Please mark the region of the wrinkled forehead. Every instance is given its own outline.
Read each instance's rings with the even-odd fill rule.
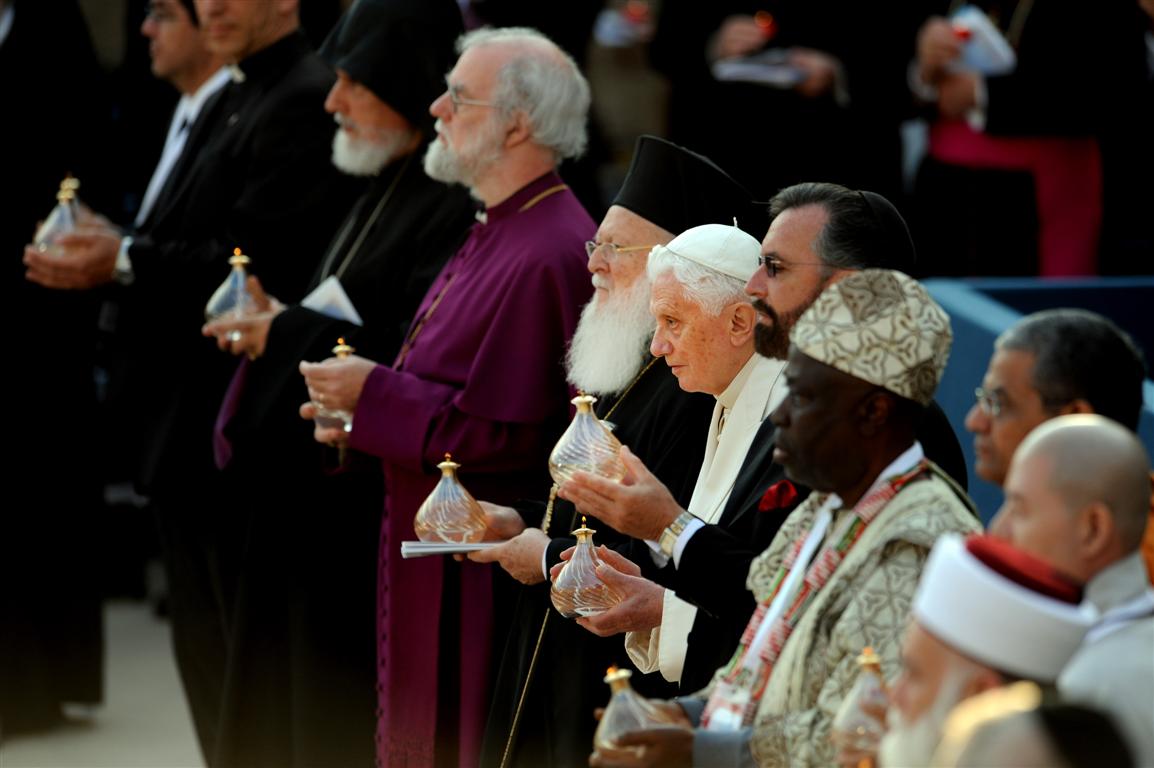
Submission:
[[[474,98],[480,98],[488,95],[495,85],[499,70],[510,59],[510,51],[507,46],[499,43],[491,43],[474,46],[464,52],[446,77],[446,87],[457,88],[460,94]]]

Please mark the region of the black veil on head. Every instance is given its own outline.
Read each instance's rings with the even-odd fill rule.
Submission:
[[[764,237],[767,227],[767,217],[764,204],[756,204],[747,190],[708,158],[666,140],[650,135],[642,135],[637,140],[627,177],[612,204],[621,206],[676,235],[692,227],[712,223],[732,225],[736,217],[738,226],[760,241]]]
[[[333,68],[342,70],[351,78],[366,87],[390,107],[430,135],[433,120],[428,111],[431,104],[445,90],[444,77],[455,61],[454,43],[464,30],[460,10],[455,0],[356,0],[340,19],[321,47],[320,53]]]

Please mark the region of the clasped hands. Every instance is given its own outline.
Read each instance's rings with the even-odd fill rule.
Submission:
[[[62,290],[86,290],[111,282],[122,238],[121,232],[106,218],[81,205],[79,219],[74,230],[56,237],[51,247],[25,246],[23,262],[26,267],[25,278],[46,288]]]
[[[274,297],[267,295],[257,276],[248,276],[245,286],[253,301],[255,311],[245,315],[238,319],[219,319],[206,323],[202,328],[202,335],[215,337],[219,348],[235,355],[245,354],[251,359],[255,359],[263,355],[266,348],[269,329],[274,318],[286,309],[284,305]]]
[[[939,113],[946,118],[960,118],[977,105],[977,84],[980,76],[972,72],[958,71],[951,66],[961,57],[964,42],[948,19],[933,16],[920,29],[917,38],[917,76],[924,83],[937,89],[937,105]]]
[[[304,376],[310,400],[300,406],[300,417],[306,420],[314,420],[317,414],[315,403],[333,410],[341,410],[351,413],[355,411],[366,381],[378,363],[374,361],[354,354],[343,357],[331,357],[318,363],[302,361],[299,365],[299,371]],[[317,425],[314,430],[314,439],[318,442],[330,445],[343,444],[348,441],[348,433],[338,427],[327,428]]]
[[[682,510],[668,490],[627,447],[622,447],[620,456],[626,468],[626,476],[619,482],[579,471],[560,487],[557,495],[574,503],[579,512],[602,521],[624,534],[643,539],[656,540]],[[597,575],[623,598],[615,607],[596,616],[579,618],[576,622],[593,633],[603,637],[629,631],[645,631],[660,625],[665,589],[643,577],[638,566],[615,551],[602,546],[596,550],[602,562]],[[470,561],[497,563],[520,582],[529,585],[543,582],[542,564],[544,552],[550,540],[540,528],[526,528],[515,510],[482,502],[489,525],[488,540],[506,540],[501,545],[468,554]],[[555,580],[563,565],[563,561],[551,567],[550,579]],[[511,537],[490,533],[501,528],[515,531]],[[559,555],[566,562],[574,551],[570,548]]]

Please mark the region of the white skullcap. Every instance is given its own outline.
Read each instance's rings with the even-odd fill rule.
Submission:
[[[1077,600],[1080,590],[1063,582],[1047,564],[989,536],[974,536],[965,541],[957,534],[945,534],[936,542],[923,571],[913,605],[913,617],[923,628],[962,655],[996,670],[1041,683],[1052,683],[1075,652],[1093,621],[1069,599]],[[1065,601],[1037,590],[1051,586],[1072,591]]]
[[[667,251],[712,270],[745,282],[750,279],[759,266],[760,244],[755,238],[735,226],[716,224],[706,224],[685,230],[665,246],[655,246],[650,253],[654,255]]]

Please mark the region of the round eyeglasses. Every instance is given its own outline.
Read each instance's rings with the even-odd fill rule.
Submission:
[[[620,246],[610,242],[600,243],[590,240],[585,242],[585,248],[587,256],[591,258],[595,251],[599,249],[604,249],[604,259],[611,260],[615,259],[619,254],[624,253],[643,251],[647,252],[653,249],[657,245]]]

